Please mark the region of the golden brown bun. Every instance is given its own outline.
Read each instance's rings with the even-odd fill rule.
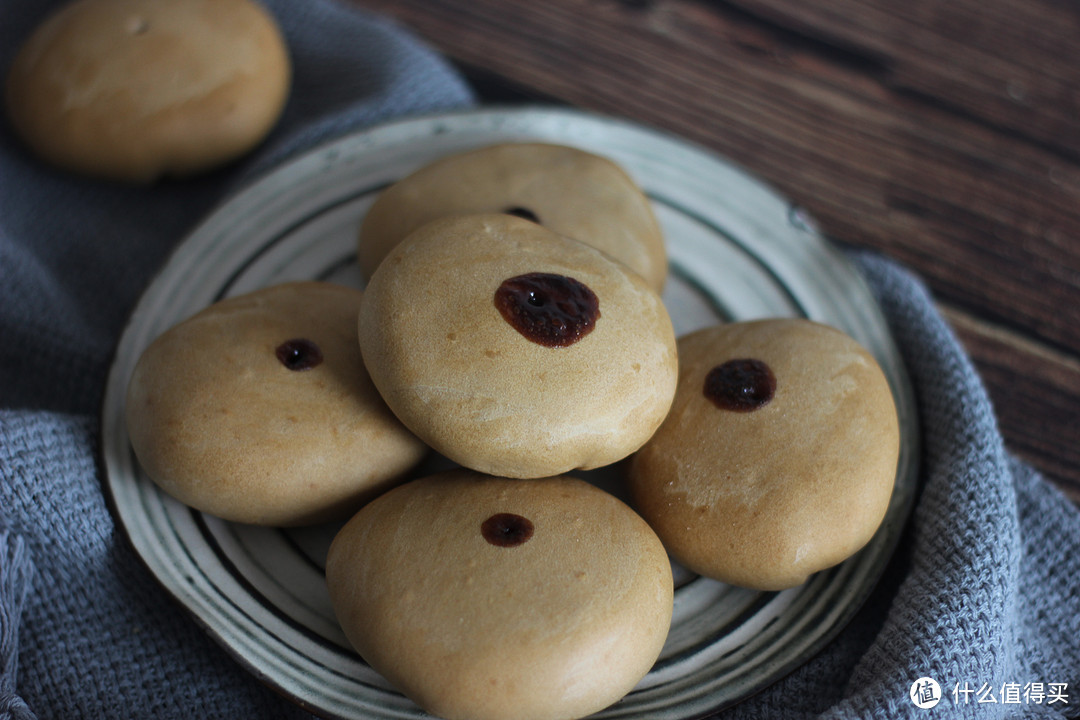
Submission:
[[[605,252],[643,276],[658,293],[663,289],[667,273],[666,251],[661,229],[644,194],[622,168],[609,160],[575,148],[541,143],[510,143],[491,146],[447,157],[424,167],[387,189],[379,196],[363,220],[358,245],[359,265],[367,278],[396,244],[426,222],[452,215],[506,212],[517,208],[533,213],[540,224],[555,232],[593,246]]]
[[[427,224],[396,247],[378,269],[367,287],[358,327],[364,360],[379,391],[404,424],[439,452],[461,465],[499,476],[540,477],[610,464],[638,449],[656,429],[671,403],[677,375],[677,359],[672,325],[661,299],[639,276],[590,246],[557,235],[534,223],[507,215],[450,217]],[[495,293],[508,278],[539,272],[567,276],[583,283],[598,296],[600,316],[591,332],[567,347],[548,347],[529,340],[504,318],[494,302]]]
[[[555,720],[582,717],[610,705],[631,690],[653,665],[663,647],[672,617],[673,590],[671,568],[664,549],[648,525],[620,500],[580,480],[564,477],[530,480],[505,479],[459,470],[407,483],[372,502],[344,526],[331,546],[325,569],[331,600],[346,636],[371,666],[428,712],[448,720]],[[507,545],[494,544],[485,537],[484,524],[494,517],[494,530],[506,530]]]
[[[265,525],[299,525],[350,516],[362,503],[391,486],[426,455],[426,447],[400,424],[378,396],[362,364],[355,331],[361,296],[358,290],[315,282],[283,284],[217,303],[164,333],[148,347],[138,361],[128,388],[126,416],[132,446],[146,473],[169,494],[198,509],[234,521]],[[277,355],[284,342],[298,339],[311,340],[322,354],[322,361],[306,370],[290,370]]]
[[[268,133],[283,109],[292,77],[286,44],[273,18],[253,0],[76,0],[49,17],[25,42],[14,61],[7,80],[7,108],[16,131],[38,155],[57,166],[82,173],[125,181],[147,182],[164,175],[183,176],[224,163],[248,151]]]
[[[872,355],[841,331],[805,320],[777,319],[710,327],[679,339],[680,379],[672,411],[652,439],[633,457],[628,470],[632,502],[655,529],[674,558],[696,573],[741,586],[772,591],[801,584],[809,575],[844,560],[868,542],[882,520],[890,499],[898,458],[899,428],[894,402],[886,379]],[[763,360],[775,376],[775,396],[759,409],[743,412],[720,409],[702,392],[710,370],[732,359]]]

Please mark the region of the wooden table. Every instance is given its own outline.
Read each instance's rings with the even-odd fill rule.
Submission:
[[[807,3],[800,0],[543,0],[351,0],[407,25],[461,68],[485,101],[560,103],[622,117],[682,136],[737,162],[807,209],[827,234],[844,244],[877,249],[917,270],[929,284],[944,315],[970,353],[990,392],[1008,448],[1036,466],[1075,501],[1080,502],[1080,19],[1080,6],[1069,0],[834,0]]]

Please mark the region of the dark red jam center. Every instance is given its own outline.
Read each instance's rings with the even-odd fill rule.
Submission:
[[[590,288],[573,278],[552,273],[529,273],[505,280],[495,292],[494,302],[504,319],[522,335],[533,342],[549,347],[566,347],[576,342],[592,331],[600,315],[599,300]]]
[[[324,360],[321,351],[315,343],[306,339],[299,338],[286,341],[277,347],[275,353],[280,362],[289,370],[298,371],[308,370],[320,364]]]
[[[501,547],[513,547],[523,544],[532,537],[534,530],[533,523],[526,518],[516,514],[508,513],[498,513],[490,517],[481,524],[481,532],[486,541],[493,545]]]
[[[734,359],[712,369],[706,377],[703,390],[704,395],[718,407],[722,409],[741,412],[753,411],[769,403],[775,394],[776,380],[774,374],[766,363],[755,359]]]
[[[522,218],[530,221],[534,223],[540,224],[540,221],[537,215],[531,210],[528,208],[517,206],[507,208],[503,211],[504,213]]]

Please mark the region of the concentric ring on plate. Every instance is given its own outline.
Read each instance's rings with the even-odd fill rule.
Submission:
[[[842,254],[802,221],[790,202],[740,169],[684,141],[627,122],[562,108],[481,109],[394,122],[339,139],[292,161],[240,191],[211,214],[183,241],[141,298],[118,345],[103,403],[101,450],[105,489],[118,523],[151,573],[223,647],[262,681],[319,715],[334,718],[421,718],[421,713],[359,659],[334,623],[320,566],[336,526],[284,530],[233,525],[195,512],[164,496],[141,472],[129,448],[123,417],[123,394],[134,363],[143,348],[167,327],[218,299],[279,282],[312,279],[361,286],[355,259],[355,228],[378,191],[433,158],[495,142],[537,140],[578,146],[615,160],[632,174],[649,196],[668,241],[671,273],[663,295],[679,335],[717,321],[777,316],[805,317],[838,326],[868,348],[883,367],[897,401],[901,427],[901,453],[895,490],[884,523],[865,549],[839,566],[813,576],[805,585],[778,593],[754,593],[677,572],[674,621],[659,662],[632,693],[600,714],[604,717],[690,718],[737,702],[771,684],[810,659],[845,626],[875,586],[895,546],[912,504],[917,473],[918,431],[913,392],[885,322],[866,284]],[[602,469],[583,475],[604,488],[615,489],[610,477]]]

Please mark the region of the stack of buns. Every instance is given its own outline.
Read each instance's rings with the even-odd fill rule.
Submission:
[[[765,591],[793,587],[860,550],[880,526],[891,496],[899,448],[898,419],[887,380],[872,355],[840,330],[807,320],[783,318],[717,324],[677,339],[661,293],[667,272],[664,239],[645,194],[616,163],[579,149],[540,143],[504,143],[445,157],[383,191],[358,227],[358,259],[366,281],[363,291],[316,282],[283,284],[216,303],[158,337],[141,356],[130,382],[126,414],[132,445],[147,474],[169,493],[198,509],[235,521],[279,525],[341,520],[325,564],[328,591],[343,631],[365,661],[426,711],[447,719],[570,719],[597,712],[630,692],[659,658],[673,617],[673,562],[710,579]],[[607,466],[618,468],[628,502],[570,473]],[[452,470],[427,474],[415,468],[431,449],[453,463]]]
[[[674,597],[672,560],[707,578],[766,591],[792,587],[857,552],[880,526],[891,496],[900,440],[896,412],[886,379],[871,354],[839,330],[798,318],[720,324],[677,339],[661,294],[668,274],[665,241],[648,198],[617,163],[576,148],[542,143],[503,143],[441,158],[383,191],[358,227],[357,259],[365,290],[318,282],[292,282],[219,301],[160,335],[141,355],[127,388],[126,421],[133,449],[145,473],[167,493],[199,510],[236,522],[275,526],[342,522],[326,558],[327,590],[345,635],[367,662],[425,710],[448,720],[570,720],[602,710],[630,692],[660,657],[671,623]],[[292,76],[286,44],[272,17],[253,0],[74,0],[46,19],[15,56],[6,85],[11,124],[30,150],[59,168],[118,181],[143,182],[206,171],[239,157],[264,139],[282,114]],[[609,466],[622,468],[626,501],[569,473]],[[433,449],[456,468],[432,475],[416,469]]]

